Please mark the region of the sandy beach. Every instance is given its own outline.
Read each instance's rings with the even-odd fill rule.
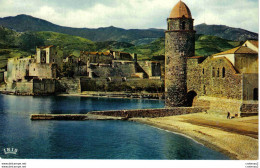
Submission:
[[[230,159],[237,160],[258,160],[258,116],[249,117],[241,118],[227,119],[225,115],[221,115],[212,113],[198,113],[194,114],[190,114],[186,115],[165,117],[157,118],[132,118],[131,121],[139,122],[153,126],[170,131],[183,134],[190,137],[208,147],[217,151],[221,152],[230,157]]]

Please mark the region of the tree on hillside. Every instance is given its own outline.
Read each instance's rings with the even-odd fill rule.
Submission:
[[[43,46],[44,44],[44,40],[38,37],[35,33],[31,32],[25,32],[27,33],[23,33],[20,37],[19,44],[20,44],[20,48],[25,51],[34,52],[35,52],[36,45],[37,46]]]

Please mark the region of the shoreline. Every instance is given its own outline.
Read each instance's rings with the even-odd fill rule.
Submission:
[[[215,128],[208,126],[200,126],[191,124],[186,121],[181,119],[187,119],[192,118],[195,116],[200,116],[205,114],[201,113],[199,114],[191,114],[179,116],[164,117],[158,118],[132,118],[128,120],[130,121],[137,122],[168,131],[169,131],[175,134],[180,134],[188,138],[192,139],[198,143],[203,145],[211,149],[219,152],[227,156],[232,160],[258,160],[258,139],[245,135],[232,132],[225,131]],[[257,117],[248,118],[241,118],[237,120],[235,125],[246,120],[249,121]],[[219,117],[221,121],[219,122],[226,122],[223,117]],[[256,129],[255,131],[258,135],[258,130],[254,127],[249,129]],[[217,134],[214,137],[214,132]],[[258,129],[258,123],[257,126]]]
[[[176,129],[170,129],[166,127],[148,122],[146,122],[136,119],[138,120],[134,119],[130,121],[136,122],[150,126],[161,130],[171,132],[171,133],[180,135],[190,139],[199,144],[204,146],[221,153],[229,157],[230,160],[239,160],[235,154],[231,154],[231,153],[227,151],[222,148],[212,144],[207,141],[205,141],[197,137],[186,134]]]
[[[100,92],[96,92],[91,94],[73,93],[61,93],[43,94],[23,93],[17,93],[10,91],[1,91],[0,89],[0,94],[6,95],[23,96],[67,96],[80,97],[84,97],[101,98],[108,98],[125,99],[138,99],[151,100],[155,100],[164,101],[164,98],[162,98],[158,96],[150,96],[148,95],[155,94],[159,94],[161,93],[156,93],[138,94],[128,93],[130,94],[123,93],[119,93],[119,94],[111,92],[107,93]],[[145,96],[143,98],[143,95],[147,95]]]
[[[98,98],[106,98],[121,99],[136,99],[151,100],[164,101],[164,99],[155,98],[151,98],[135,97],[130,97],[116,96],[117,97],[113,96],[107,96],[109,95],[103,96],[97,96],[90,94],[81,94],[75,93],[77,94],[58,94],[54,96],[62,96],[66,97],[67,96],[79,97],[83,97]]]

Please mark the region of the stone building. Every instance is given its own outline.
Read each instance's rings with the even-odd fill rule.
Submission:
[[[192,20],[190,12],[188,8],[181,0],[173,9],[168,20],[168,31],[166,31],[165,66],[165,76],[166,105],[171,106],[209,106],[209,111],[225,113],[229,112],[233,115],[241,116],[245,116],[258,114],[258,41],[247,40],[243,45],[230,50],[215,54],[206,58],[199,56],[194,56],[194,32],[191,26],[187,26],[192,24]],[[173,85],[174,89],[170,89]]]
[[[86,63],[88,62],[91,63],[96,63],[111,64],[114,59],[114,58],[113,54],[109,51],[105,52],[90,52],[82,51],[80,54],[80,60]]]
[[[87,66],[87,76],[91,78],[96,77],[96,78],[119,77],[136,77],[143,78],[160,79],[161,71],[160,63],[159,62],[151,61],[137,61],[137,54],[133,54],[117,51],[107,50],[109,51],[103,52],[88,52],[82,51],[80,57],[80,61],[86,64]]]
[[[172,10],[168,19],[167,20],[167,30],[165,33],[165,88],[166,102],[166,106],[173,107],[184,106],[186,103],[187,85],[186,81],[187,73],[186,68],[187,70],[187,58],[193,56],[195,51],[195,32],[193,29],[193,21],[191,13],[189,9],[183,1],[179,1]]]
[[[73,55],[71,55],[67,57],[63,60],[63,62],[72,63],[78,63],[80,59],[77,57]]]
[[[57,77],[57,51],[55,46],[49,46],[45,47],[37,47],[35,56],[31,56],[24,58],[15,57],[15,58],[8,59],[6,77],[6,90],[11,91],[23,93],[30,93],[43,94],[45,89],[45,93],[54,93],[55,89],[55,80]]]
[[[58,47],[53,45],[48,46],[36,47],[36,63],[44,63],[49,64],[53,63],[58,64],[62,63],[62,60],[60,55],[62,54]]]
[[[155,61],[138,61],[138,64],[136,68],[137,73],[142,73],[140,74],[144,77],[142,78],[157,79],[161,79],[161,64],[159,62]]]

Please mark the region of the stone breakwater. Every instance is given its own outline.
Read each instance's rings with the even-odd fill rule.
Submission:
[[[151,109],[145,109],[125,110],[120,110],[102,111],[98,111],[90,112],[87,114],[32,114],[31,116],[31,120],[126,120],[129,118],[155,118],[160,117],[173,116],[187,114],[202,112],[204,112],[208,109],[201,107],[177,107],[175,108],[171,108]]]
[[[80,121],[85,120],[122,120],[122,118],[120,117],[104,116],[100,116],[89,114],[32,114],[30,118],[32,120],[76,120]]]
[[[203,107],[177,107],[173,108],[169,108],[151,109],[144,109],[126,110],[119,110],[103,111],[99,111],[89,112],[89,114],[97,115],[110,116],[118,117],[135,118],[140,118],[147,117],[151,118],[162,117],[179,115],[195,113],[202,112],[206,112],[207,109]]]

